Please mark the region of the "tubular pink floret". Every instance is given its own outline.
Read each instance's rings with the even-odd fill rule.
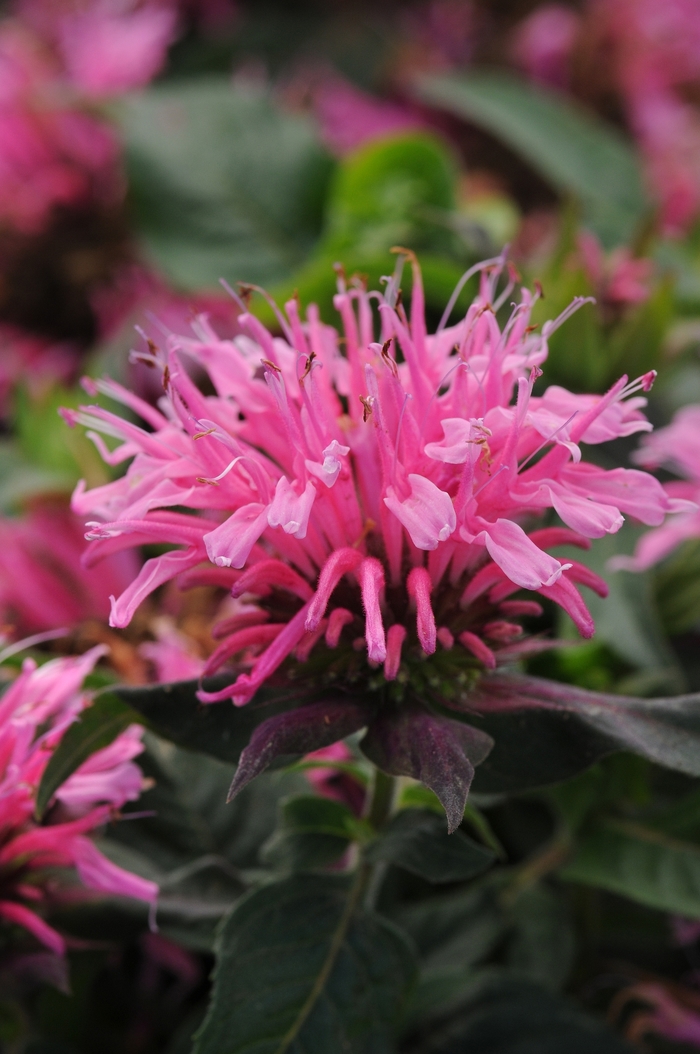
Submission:
[[[258,648],[270,644],[279,634],[284,627],[285,623],[277,623],[271,624],[266,622],[240,629],[229,636],[218,646],[208,659],[204,667],[202,676],[210,676],[225,662],[234,655],[250,648]]]
[[[407,634],[406,628],[401,624],[394,624],[388,629],[386,644],[386,657],[384,665],[384,676],[387,681],[392,681],[396,679],[400,667],[402,646]]]
[[[315,630],[324,614],[331,595],[344,575],[357,569],[362,560],[362,553],[355,549],[345,548],[335,551],[328,559],[320,574],[317,589],[309,606],[306,624],[306,630]]]
[[[313,595],[313,591],[309,585],[293,568],[279,560],[269,559],[255,564],[242,574],[231,590],[232,597],[237,598],[246,593],[262,595],[261,590],[266,593],[272,588],[280,589],[293,594],[303,601],[309,601]]]
[[[573,582],[581,585],[585,585],[602,598],[606,598],[609,594],[609,588],[607,582],[601,577],[584,565],[576,561],[572,561],[566,573],[566,577]]]
[[[550,586],[541,587],[538,592],[557,603],[569,614],[582,636],[587,639],[593,636],[595,628],[593,619],[583,599],[569,579],[562,575],[558,581]]]
[[[571,545],[588,551],[591,546],[590,540],[584,536],[568,528],[562,527],[550,527],[540,529],[530,532],[530,538],[538,547],[544,550],[565,545]]]
[[[380,562],[376,558],[370,557],[363,560],[358,569],[358,577],[360,584],[365,615],[365,633],[368,657],[371,662],[383,663],[386,657],[386,641],[380,605],[380,596],[384,586],[384,570]]]
[[[502,620],[494,620],[485,624],[483,628],[484,635],[489,638],[495,640],[508,641],[523,634],[523,630],[520,625]]]
[[[305,604],[292,618],[258,659],[250,674],[239,676],[235,683],[217,692],[210,693],[202,689],[197,692],[198,699],[204,703],[218,702],[230,697],[236,706],[244,705],[251,700],[257,690],[294,650],[301,640],[305,632],[304,625],[309,604]]]
[[[464,631],[459,634],[458,639],[463,646],[489,669],[495,669],[496,665],[496,659],[493,652],[483,641],[480,637],[469,631]]]
[[[500,603],[499,607],[502,613],[507,616],[514,617],[540,617],[543,613],[543,609],[541,605],[535,601],[523,600],[517,600],[509,601],[507,600]]]
[[[303,663],[307,661],[312,651],[315,646],[325,634],[328,623],[326,619],[322,619],[315,631],[307,631],[297,647],[295,652],[295,656],[298,662]]]
[[[454,645],[454,636],[450,630],[447,627],[443,626],[437,630],[437,639],[445,650],[451,650]]]
[[[335,608],[331,613],[328,620],[328,625],[325,638],[326,644],[329,648],[336,648],[339,643],[343,628],[352,622],[354,618],[353,613],[344,608]]]
[[[415,601],[417,613],[417,633],[421,646],[426,654],[433,654],[436,649],[436,625],[430,599],[431,587],[430,575],[424,567],[415,567],[410,572],[407,581],[407,590],[409,597]]]

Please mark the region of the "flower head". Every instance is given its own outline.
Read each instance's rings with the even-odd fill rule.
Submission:
[[[81,484],[74,495],[74,511],[89,518],[90,561],[149,541],[180,546],[148,561],[129,587],[112,602],[111,625],[126,626],[141,601],[158,586],[208,560],[232,595],[253,597],[259,614],[225,636],[204,671],[238,659],[236,682],[216,694],[199,693],[204,702],[228,697],[243,705],[283,664],[344,663],[344,674],[404,682],[406,665],[441,653],[457,665],[494,665],[496,653],[512,656],[521,627],[512,619],[540,610],[535,602],[507,599],[520,589],[535,591],[563,606],[587,637],[594,625],[576,586],[582,583],[604,594],[606,584],[576,562],[563,563],[547,551],[566,542],[588,548],[589,540],[618,530],[626,513],[647,524],[658,526],[672,505],[660,483],[643,471],[621,469],[607,471],[583,461],[581,447],[650,428],[641,411],[652,375],[630,385],[624,377],[603,396],[581,396],[553,386],[537,397],[532,391],[547,355],[547,337],[580,302],[538,332],[528,324],[534,296],[525,288],[502,326],[496,317],[515,285],[501,258],[482,265],[480,291],[461,322],[447,327],[452,302],[435,334],[426,331],[420,270],[410,251],[399,250],[413,265],[413,291],[410,319],[401,304],[398,271],[383,294],[340,279],[335,303],[344,327],[343,339],[310,308],[303,322],[295,299],[278,316],[282,336],[274,336],[248,311],[239,320],[245,334],[231,341],[220,340],[203,317],[196,322],[193,337],[170,336],[165,349],[152,351],[152,362],[162,371],[165,394],[156,410],[109,381],[88,384],[120,400],[143,419],[143,427],[95,406],[65,412],[70,424],[83,423],[111,464],[132,459],[125,476],[88,492]],[[185,367],[192,360],[208,373],[216,395],[202,395]],[[567,526],[530,530],[552,508]],[[118,448],[108,452],[99,432],[121,440]]]
[[[86,835],[105,824],[114,810],[139,797],[143,783],[141,771],[131,760],[143,750],[139,725],[130,726],[110,745],[92,755],[57,789],[46,821],[39,823],[35,817],[35,797],[43,772],[65,732],[90,702],[90,696],[80,686],[106,648],[96,647],[79,658],[58,658],[38,668],[32,660],[26,660],[20,674],[0,700],[0,918],[31,931],[41,942],[59,954],[65,950],[65,940],[37,912],[58,893],[49,869],[74,868],[85,887],[103,892],[134,897],[153,903],[159,891],[155,884],[121,869],[105,857]]]

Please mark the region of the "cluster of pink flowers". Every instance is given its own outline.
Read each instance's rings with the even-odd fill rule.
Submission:
[[[448,327],[454,296],[434,336],[426,330],[420,270],[414,258],[411,320],[400,303],[398,271],[382,294],[340,277],[335,305],[343,321],[344,337],[322,322],[313,304],[303,322],[295,299],[277,316],[283,336],[275,337],[247,311],[238,318],[245,335],[224,342],[201,317],[191,338],[172,335],[163,350],[151,348],[152,363],[161,370],[166,393],[156,410],[109,380],[86,385],[121,401],[143,420],[145,428],[94,405],[64,412],[69,424],[83,424],[110,465],[133,459],[122,478],[88,492],[81,483],[73,496],[74,512],[89,519],[89,561],[150,541],[181,546],[148,561],[130,586],[112,602],[111,625],[125,627],[144,598],[160,585],[186,572],[258,599],[214,632],[224,639],[206,664],[208,674],[236,655],[246,668],[229,688],[199,698],[246,703],[290,655],[303,663],[322,640],[330,652],[343,644],[365,651],[370,669],[382,666],[386,681],[398,678],[403,658],[453,648],[456,642],[488,666],[495,664],[494,650],[523,632],[512,619],[540,611],[537,602],[507,599],[519,589],[533,590],[563,606],[586,637],[595,627],[577,586],[583,584],[605,594],[605,583],[576,561],[563,563],[546,550],[566,542],[588,548],[589,540],[620,529],[624,513],[655,527],[680,505],[646,472],[621,468],[607,471],[582,461],[580,447],[651,429],[641,411],[653,374],[629,384],[624,376],[603,396],[576,395],[554,385],[537,397],[532,391],[547,355],[547,337],[579,306],[580,300],[539,332],[528,323],[535,297],[525,288],[501,330],[496,315],[513,291],[515,280],[500,257],[471,269],[481,272],[481,290],[461,322]],[[193,362],[208,373],[216,395],[203,395],[185,368]],[[552,508],[566,527],[526,528]],[[110,452],[99,432],[121,441]],[[375,340],[375,306],[382,336]]]
[[[131,725],[109,746],[93,754],[58,788],[46,822],[40,823],[35,818],[35,795],[43,773],[63,734],[92,700],[81,688],[83,680],[106,649],[98,647],[80,657],[55,659],[38,668],[32,660],[26,660],[21,672],[0,700],[0,918],[25,928],[56,953],[63,954],[66,940],[39,915],[41,909],[61,899],[60,869],[75,869],[83,885],[98,892],[133,897],[155,904],[159,889],[154,883],[126,871],[109,861],[86,835],[103,826],[123,804],[138,798],[143,786],[142,772],[131,760],[143,750],[141,726]]]
[[[64,503],[47,501],[35,504],[23,517],[0,519],[0,617],[18,636],[59,627],[69,628],[86,618],[107,618],[109,591],[124,589],[139,569],[139,562],[133,553],[117,554],[102,563],[99,569],[85,568],[81,562],[84,545],[84,533],[78,521]]]
[[[664,488],[671,500],[687,503],[684,512],[656,529],[646,532],[639,541],[633,557],[616,557],[615,567],[638,571],[646,569],[662,560],[684,541],[700,537],[700,405],[688,405],[678,411],[670,425],[645,438],[640,450],[634,455],[637,462],[647,468],[667,468],[686,478],[664,483]]]
[[[537,9],[518,29],[514,43],[515,60],[534,78],[561,88],[571,79],[573,54],[579,47],[593,55],[621,97],[630,124],[646,157],[649,179],[661,207],[662,220],[667,232],[684,231],[700,209],[700,123],[696,109],[684,96],[684,90],[700,83],[700,9],[694,0],[670,0],[662,5],[653,0],[589,0],[581,15],[562,5],[552,4]]]

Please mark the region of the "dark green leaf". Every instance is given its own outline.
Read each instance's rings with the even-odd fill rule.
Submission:
[[[377,841],[371,845],[368,851],[368,859],[375,861],[384,861],[394,864],[435,883],[463,881],[473,877],[487,869],[495,861],[495,854],[477,843],[459,830],[450,835],[445,832],[444,821],[435,813],[419,809],[404,809],[396,815]]]
[[[550,994],[530,982],[484,974],[483,980],[476,979],[472,982],[468,1005],[463,1011],[440,1026],[432,1024],[425,1034],[402,1046],[402,1054],[487,1054],[606,1054],[630,1054],[630,1049],[608,1028],[594,1018],[580,1012],[568,1001]]]
[[[515,925],[514,932],[508,947],[507,962],[509,968],[554,991],[564,988],[573,965],[575,952],[575,936],[572,921],[565,901],[559,892],[540,882],[521,893],[511,909],[511,917]]]
[[[414,971],[411,948],[402,933],[380,917],[363,912],[358,905],[361,887],[342,878],[305,875],[266,887],[245,898],[225,921],[219,935],[213,995],[209,1013],[195,1041],[195,1054],[322,1054],[346,1050],[358,1054],[388,1054],[392,1049],[391,1032]]]
[[[473,73],[422,77],[416,88],[423,101],[452,113],[478,126],[507,145],[527,161],[557,190],[580,199],[584,206],[586,219],[607,246],[628,242],[647,211],[639,164],[632,147],[614,128],[560,96],[504,73]]]
[[[559,873],[565,879],[603,888],[654,908],[700,919],[700,847],[673,839],[659,831],[633,824],[611,821],[606,821],[579,842],[575,856]]]
[[[196,693],[201,684],[195,680],[141,688],[120,687],[114,690],[115,694],[141,714],[149,726],[160,736],[186,749],[208,754],[223,761],[237,763],[253,732],[261,722],[298,704],[298,699],[291,693],[268,688],[258,692],[253,702],[244,707],[236,708],[229,702],[203,705],[197,700]],[[231,682],[230,675],[205,680],[204,687],[211,692]]]
[[[475,790],[481,792],[513,791],[558,782],[582,771],[604,756],[619,750],[628,750],[689,775],[700,775],[700,694],[654,699],[641,699],[587,691],[571,685],[516,675],[498,674],[482,678],[469,701],[469,721],[486,731],[495,741],[494,749],[477,771]]]
[[[37,818],[41,818],[57,790],[76,769],[94,753],[110,744],[125,728],[139,720],[138,714],[112,693],[106,693],[97,697],[91,706],[81,713],[77,721],[68,728],[45,769],[37,792],[35,810]]]
[[[299,795],[281,803],[278,828],[263,850],[263,859],[275,866],[291,871],[314,870],[327,865],[340,858],[359,831],[360,823],[348,807],[340,802],[313,795]]]
[[[152,259],[175,284],[188,289],[218,288],[219,278],[269,284],[283,280],[303,261],[320,233],[322,205],[332,164],[317,141],[312,125],[305,118],[284,113],[265,90],[235,85],[225,78],[202,78],[195,81],[157,86],[121,102],[115,110],[125,139],[130,190],[136,226]]]

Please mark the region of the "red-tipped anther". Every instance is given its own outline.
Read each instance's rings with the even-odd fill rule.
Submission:
[[[417,613],[417,632],[420,644],[426,654],[433,654],[436,649],[436,624],[430,600],[431,582],[428,571],[422,567],[415,567],[410,572],[407,581],[407,589],[409,596],[415,601]]]
[[[316,629],[325,613],[330,597],[343,576],[348,572],[356,570],[364,557],[356,549],[342,548],[333,552],[326,562],[320,574],[316,592],[309,607],[305,627],[308,631]]]
[[[384,571],[381,563],[376,558],[370,557],[362,560],[358,570],[358,576],[360,583],[366,620],[365,631],[368,657],[371,662],[383,663],[386,657],[386,640],[380,605],[380,597],[384,584]]]
[[[387,635],[387,653],[384,668],[384,676],[387,681],[392,681],[396,679],[400,666],[402,645],[406,637],[407,632],[404,626],[400,624],[394,624],[389,629]]]
[[[468,650],[489,669],[494,669],[496,665],[496,661],[495,656],[491,649],[476,635],[468,631],[463,631],[458,638],[461,644]]]

